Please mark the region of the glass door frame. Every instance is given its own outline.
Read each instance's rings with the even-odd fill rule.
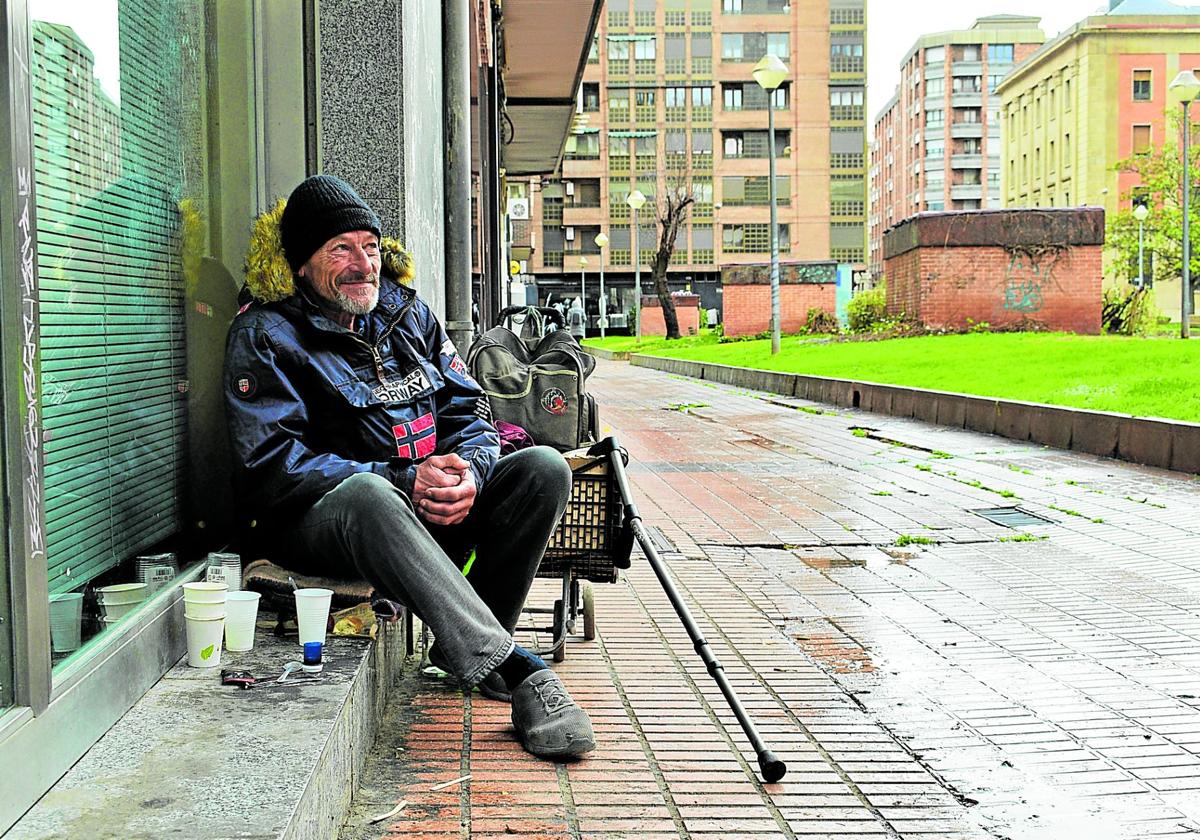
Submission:
[[[0,134],[0,278],[0,403],[7,408],[0,415],[0,480],[12,503],[0,542],[0,573],[9,575],[12,605],[14,704],[0,713],[0,767],[21,767],[21,773],[7,774],[0,804],[0,835],[4,834],[184,653],[182,583],[201,575],[199,565],[155,596],[119,631],[103,635],[80,656],[54,671],[51,662],[48,577],[44,530],[44,492],[41,426],[35,195],[32,111],[32,45],[29,0],[0,0],[0,125],[9,127]]]

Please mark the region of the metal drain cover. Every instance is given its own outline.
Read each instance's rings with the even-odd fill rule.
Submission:
[[[1016,528],[1052,524],[1057,524],[1055,521],[1023,509],[1019,507],[999,507],[997,508],[980,509],[969,511],[999,525],[1011,528]]]

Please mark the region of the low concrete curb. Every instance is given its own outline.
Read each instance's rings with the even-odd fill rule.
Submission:
[[[613,351],[592,346],[582,345],[584,351],[593,356],[600,359],[615,361],[628,361],[632,355],[627,351]]]
[[[630,363],[674,374],[899,417],[912,418],[943,425],[1184,472],[1200,473],[1200,424],[1070,408],[868,382],[741,368],[720,364],[634,354]]]

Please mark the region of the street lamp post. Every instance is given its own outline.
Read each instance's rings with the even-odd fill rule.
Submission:
[[[789,72],[787,66],[776,56],[767,54],[755,66],[752,72],[755,81],[767,92],[769,177],[770,235],[771,340],[772,355],[780,353],[781,341],[781,317],[779,269],[779,251],[777,214],[774,109],[774,92],[787,77]]]
[[[625,200],[632,211],[632,234],[633,244],[632,253],[635,271],[635,342],[640,344],[641,334],[641,323],[640,318],[641,298],[639,242],[638,212],[644,205],[647,199],[640,190],[634,189]]]
[[[1200,81],[1192,71],[1182,70],[1168,86],[1168,96],[1173,100],[1181,103],[1183,115],[1182,170],[1182,207],[1183,211],[1182,244],[1181,335],[1184,339],[1190,338],[1190,320],[1192,296],[1190,273],[1190,196],[1189,149],[1191,131],[1189,110],[1191,102],[1200,96]]]
[[[586,301],[585,270],[588,262],[585,256],[580,256],[579,261],[581,276],[581,292],[580,305],[582,310],[581,339],[586,337]]]
[[[1150,213],[1145,203],[1139,203],[1134,209],[1133,214],[1139,225],[1139,263],[1138,288],[1141,289],[1145,287],[1144,261],[1144,222]]]
[[[604,248],[609,244],[609,238],[601,231],[595,236],[594,241],[599,249],[599,321],[600,335],[603,340],[605,336],[607,323],[606,310],[606,300],[604,286]]]

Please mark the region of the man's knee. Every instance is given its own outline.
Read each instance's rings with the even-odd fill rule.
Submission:
[[[537,446],[515,453],[512,457],[521,456],[520,468],[523,479],[531,486],[537,487],[540,492],[555,498],[561,498],[564,503],[571,493],[572,476],[570,468],[565,459],[559,452],[548,446]]]
[[[321,504],[334,509],[346,521],[356,521],[376,519],[392,520],[413,510],[406,496],[387,479],[375,473],[361,472],[346,478],[323,499]]]

